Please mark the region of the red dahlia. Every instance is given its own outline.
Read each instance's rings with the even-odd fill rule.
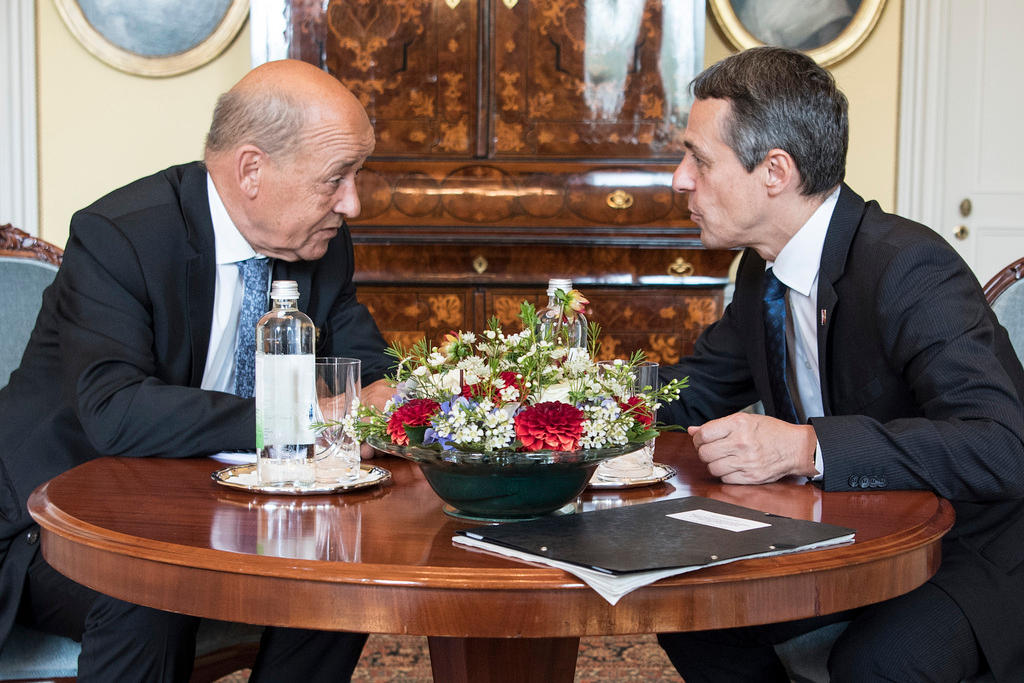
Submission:
[[[642,397],[636,396],[627,398],[624,402],[618,403],[623,413],[628,413],[639,423],[645,427],[649,427],[653,422],[653,414],[647,407]]]
[[[387,423],[387,432],[392,442],[398,445],[408,445],[409,441],[404,426],[417,427],[429,425],[431,417],[439,410],[440,406],[436,401],[429,399],[411,399],[394,410]]]
[[[577,450],[579,440],[582,435],[585,416],[583,411],[571,405],[559,402],[542,402],[526,408],[515,417],[516,436],[523,443],[523,450],[528,451],[546,450],[569,451]]]

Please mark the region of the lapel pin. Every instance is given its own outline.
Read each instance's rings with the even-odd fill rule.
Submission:
[[[826,324],[827,313],[827,309],[821,309],[820,314],[820,323],[822,327]]]

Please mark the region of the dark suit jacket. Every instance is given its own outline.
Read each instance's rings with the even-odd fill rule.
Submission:
[[[26,500],[36,486],[78,464],[101,455],[187,457],[255,447],[254,401],[226,393],[200,390],[208,350],[216,270],[214,241],[204,166],[194,163],[171,168],[121,188],[74,215],[62,266],[52,286],[46,290],[37,322],[20,367],[0,394],[0,645],[5,641],[18,604],[27,565],[36,548],[38,530],[26,511]],[[274,262],[273,278],[296,280],[300,291],[299,307],[311,317],[318,330],[316,354],[361,358],[364,384],[381,378],[386,370],[385,343],[368,311],[355,300],[352,241],[346,227],[331,243],[325,257],[315,262]]]
[[[825,490],[836,491],[876,488],[932,490],[953,502],[958,520],[943,542],[943,563],[932,581],[948,593],[966,613],[998,680],[1024,680],[1024,374],[1004,329],[998,324],[973,274],[944,240],[928,228],[882,211],[875,202],[866,202],[844,185],[828,229],[821,260],[817,293],[819,365],[825,416],[811,419],[822,449]],[[768,386],[763,324],[762,284],[765,261],[748,249],[739,266],[734,299],[721,319],[701,334],[693,356],[662,373],[666,377],[690,376],[690,387],[658,417],[687,426],[728,414],[761,399],[769,416],[775,412]]]

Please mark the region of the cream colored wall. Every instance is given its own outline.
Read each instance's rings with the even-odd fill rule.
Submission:
[[[40,216],[40,237],[61,246],[66,242],[71,213],[127,182],[175,164],[200,158],[211,111],[218,95],[229,88],[249,69],[249,33],[247,24],[223,54],[203,67],[182,75],[164,78],[146,78],[121,72],[93,57],[71,34],[57,12],[53,0],[41,0],[37,4],[37,61]]]
[[[862,45],[847,59],[829,67],[850,103],[850,146],[848,156],[846,181],[866,199],[876,199],[886,211],[892,211],[895,205],[898,138],[900,56],[902,5],[901,0],[888,0],[875,28]],[[726,44],[709,14],[706,50],[706,61],[709,65],[734,51]]]
[[[145,78],[126,74],[104,64],[87,52],[69,32],[50,0],[39,1],[37,33],[39,109],[40,237],[63,246],[71,214],[114,188],[175,163],[200,158],[204,136],[215,99],[247,71],[249,62],[248,24],[228,49],[211,63],[187,74],[166,78]],[[901,2],[889,0],[873,33],[853,55],[832,68],[851,105],[851,134],[847,180],[864,197],[877,199],[889,211],[894,206],[897,159]],[[731,53],[709,17],[706,53],[708,64]]]

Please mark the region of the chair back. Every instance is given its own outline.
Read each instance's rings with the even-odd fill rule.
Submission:
[[[1006,329],[1018,357],[1024,362],[1024,283],[1024,257],[1003,269],[985,285],[984,290],[986,298],[1000,322]]]
[[[0,337],[0,389],[7,384],[11,373],[18,367],[40,309],[43,290],[51,284],[62,261],[63,251],[59,248],[9,225],[0,225],[0,291],[3,295],[0,299],[0,318],[3,322],[4,333]]]

